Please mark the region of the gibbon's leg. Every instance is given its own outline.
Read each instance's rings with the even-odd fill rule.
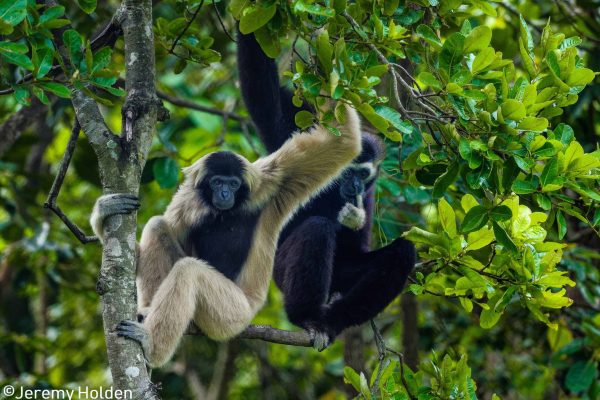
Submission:
[[[186,256],[168,225],[163,217],[159,216],[155,216],[148,221],[143,230],[140,242],[140,250],[137,271],[137,277],[136,281],[138,294],[138,320],[142,320],[147,315],[149,307],[153,297],[161,283],[166,277],[178,260]]]
[[[308,330],[314,340],[314,347],[320,350],[328,346],[327,338],[321,332],[316,330],[322,317],[322,310],[328,299],[330,290],[337,223],[323,217],[311,217],[304,222],[280,245],[275,258],[275,278],[283,294],[286,313],[291,322]]]
[[[414,245],[405,239],[399,238],[386,247],[361,255],[355,260],[350,260],[353,265],[343,265],[335,269],[332,284],[332,292],[340,292],[341,296],[331,302],[326,309],[324,320],[329,334],[335,336],[347,327],[361,324],[376,316],[380,312],[401,292],[409,275],[415,264],[416,258]]]
[[[275,266],[278,283],[284,296],[286,312],[289,320],[296,325],[306,327],[306,323],[317,321],[320,315],[322,306],[327,302],[331,283],[332,265],[335,248],[335,223],[324,217],[311,217],[304,222],[280,245],[275,258]]]
[[[205,334],[214,339],[227,339],[241,332],[251,321],[254,315],[246,296],[238,286],[204,261],[189,257],[185,257],[176,262],[172,270],[159,287],[150,305],[150,310],[144,322],[123,321],[116,326],[117,335],[138,341],[142,346],[145,355],[151,367],[161,366],[169,360],[192,319]]]

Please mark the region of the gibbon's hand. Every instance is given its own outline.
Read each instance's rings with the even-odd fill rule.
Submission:
[[[361,207],[357,207],[351,203],[346,203],[340,211],[338,215],[338,220],[342,225],[347,227],[353,230],[359,230],[365,225],[366,219],[366,215],[365,210]]]
[[[150,347],[150,335],[146,328],[140,323],[134,321],[128,320],[122,320],[116,327],[116,334],[120,337],[122,337],[133,340],[139,343],[141,346],[145,355],[148,354]]]
[[[132,194],[122,193],[117,193],[115,194],[107,195],[100,197],[97,201],[97,206],[101,217],[105,218],[111,215],[120,214],[128,214],[134,212],[140,207],[140,203],[138,197]]]

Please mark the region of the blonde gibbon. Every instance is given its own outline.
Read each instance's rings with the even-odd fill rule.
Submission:
[[[185,178],[163,215],[152,217],[144,227],[139,245],[137,261],[137,285],[139,313],[145,317],[139,322],[127,320],[116,325],[117,335],[140,342],[150,367],[159,367],[169,361],[191,320],[207,336],[216,340],[225,340],[234,337],[246,328],[264,303],[272,273],[278,238],[283,226],[296,210],[329,184],[361,152],[361,131],[359,118],[355,110],[346,106],[344,122],[338,127],[342,133],[338,138],[321,125],[293,135],[275,152],[252,163],[241,156],[230,152],[217,152],[206,155],[184,170]],[[90,220],[95,233],[103,239],[103,220],[110,215],[132,213],[139,205],[136,195],[112,194],[99,197]]]

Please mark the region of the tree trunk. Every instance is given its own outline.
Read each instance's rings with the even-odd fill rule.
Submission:
[[[124,0],[121,6],[119,20],[124,31],[127,98],[123,107],[123,133],[119,136],[113,134],[106,125],[96,103],[79,91],[73,91],[72,98],[78,120],[98,156],[99,170],[104,194],[119,193],[138,194],[141,175],[152,140],[156,122],[157,102],[155,91],[155,64],[151,0]],[[133,341],[117,337],[114,331],[116,324],[125,319],[134,319],[137,311],[135,279],[136,259],[136,214],[110,216],[104,223],[104,243],[102,264],[96,290],[102,297],[102,312],[109,363],[115,389],[131,390],[134,399],[158,399],[156,388],[150,381],[141,347]]]
[[[414,294],[410,293],[405,293],[401,296],[402,332],[402,345],[405,362],[413,371],[417,369],[419,363],[418,350],[418,325],[417,316],[418,312],[416,298]]]

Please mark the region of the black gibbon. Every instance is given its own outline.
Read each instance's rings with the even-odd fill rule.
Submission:
[[[370,243],[374,205],[374,185],[384,153],[384,147],[379,139],[367,133],[362,133],[362,152],[327,189],[323,191],[295,214],[282,231],[275,260],[274,279],[284,295],[286,313],[291,322],[312,332],[317,338],[314,345],[320,350],[325,347],[345,328],[363,323],[376,316],[400,293],[415,263],[415,249],[412,243],[401,238],[378,250],[370,251]],[[238,65],[243,98],[261,138],[269,152],[276,152],[296,129],[294,118],[296,112],[309,107],[296,108],[293,104],[291,91],[280,86],[276,62],[264,54],[253,35],[244,35],[238,32]]]
[[[225,340],[234,337],[246,328],[265,301],[271,276],[278,237],[283,226],[293,213],[312,196],[329,184],[350,161],[360,153],[360,121],[354,108],[346,107],[345,123],[340,127],[342,135],[337,137],[321,126],[293,135],[275,152],[252,163],[236,153],[218,152],[206,155],[184,170],[185,179],[172,199],[164,215],[152,217],[144,227],[139,245],[137,265],[137,285],[139,313],[145,316],[143,322],[123,321],[116,328],[117,335],[139,341],[151,367],[161,366],[170,359],[178,343],[192,320],[205,335],[216,340]],[[109,215],[130,213],[138,207],[137,197],[127,194],[115,194],[99,197],[90,220],[95,232],[101,239],[103,220]]]

